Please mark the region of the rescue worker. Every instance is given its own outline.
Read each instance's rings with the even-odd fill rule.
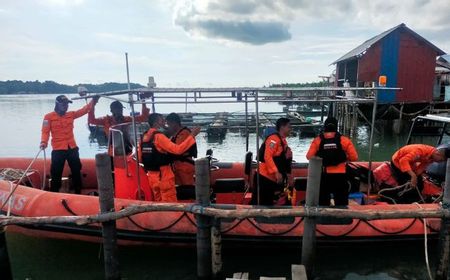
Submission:
[[[258,160],[260,161],[259,170],[259,205],[274,205],[278,193],[282,192],[287,182],[287,177],[291,170],[292,156],[292,152],[288,145],[286,138],[291,133],[291,127],[290,120],[286,118],[279,118],[276,122],[276,132],[269,135],[261,146],[258,153]],[[255,188],[253,189],[252,200],[252,204],[258,204],[258,187],[256,184],[257,181],[255,177]]]
[[[139,155],[146,170],[150,186],[154,196],[155,201],[166,202],[176,202],[177,200],[175,185],[175,177],[171,165],[173,160],[171,154],[177,155],[181,155],[187,151],[191,146],[195,144],[195,136],[200,132],[200,128],[194,128],[186,139],[178,145],[174,143],[161,132],[165,125],[165,120],[161,114],[153,113],[149,117],[148,123],[149,121],[150,129],[142,136],[142,140],[139,146]]]
[[[429,164],[436,162],[441,162],[446,160],[446,149],[444,146],[436,148],[435,147],[423,144],[413,144],[411,145],[407,145],[396,151],[392,157],[391,164],[392,173],[399,185],[402,185],[409,181],[412,187],[418,187],[418,177],[425,171]]]
[[[342,135],[337,131],[338,123],[337,119],[333,117],[328,117],[324,123],[323,133],[316,137],[311,144],[306,156],[308,160],[315,156],[322,158],[323,170],[320,189],[319,200],[319,205],[324,206],[330,206],[331,198],[331,194],[333,194],[334,204],[336,206],[344,206],[348,205],[349,186],[347,179],[346,168],[346,163],[349,161],[355,161],[359,158],[357,152],[351,140],[347,137]]]
[[[175,181],[176,185],[181,186],[194,186],[194,179],[195,167],[193,158],[197,158],[197,145],[193,144],[185,153],[180,156],[173,155],[173,161],[172,165],[175,176]],[[189,128],[181,126],[181,119],[179,115],[175,113],[172,113],[166,116],[166,121],[169,132],[171,136],[172,134],[171,141],[176,144],[180,144],[187,138],[191,135],[191,131]]]
[[[41,138],[40,149],[47,149],[50,134],[52,138],[51,141],[52,148],[51,159],[51,186],[50,191],[54,192],[58,192],[61,186],[61,180],[65,162],[67,161],[72,173],[72,183],[76,194],[80,194],[82,185],[81,174],[82,165],[79,156],[79,149],[76,144],[73,132],[74,124],[74,120],[88,113],[98,99],[98,97],[94,99],[88,104],[76,111],[68,111],[68,104],[73,102],[63,95],[56,96],[54,111],[45,115],[43,120]]]
[[[95,106],[97,102],[94,103],[94,106],[90,112],[89,110],[88,119],[88,123],[94,125],[103,125],[105,134],[108,138],[109,134],[109,130],[112,126],[128,122],[132,122],[132,116],[123,116],[123,111],[124,107],[120,101],[113,101],[110,105],[110,111],[112,114],[112,116],[107,115],[103,117],[99,118],[95,118]],[[135,117],[135,122],[146,122],[148,119],[150,111],[144,102],[142,105],[142,110],[140,115]]]

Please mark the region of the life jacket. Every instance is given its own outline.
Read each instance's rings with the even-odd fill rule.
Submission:
[[[154,143],[154,136],[162,132],[155,131],[150,137],[149,141],[144,141],[142,136],[141,143],[142,162],[144,165],[144,169],[147,171],[159,171],[161,166],[165,166],[171,164],[172,160],[170,154],[164,153],[159,152],[156,147]],[[143,136],[147,134],[147,131]]]
[[[333,138],[325,138],[322,132],[319,137],[320,137],[321,141],[319,149],[316,155],[322,158],[322,164],[326,167],[330,166],[334,166],[347,161],[347,157],[345,152],[342,148],[341,139],[341,135],[338,131]]]
[[[264,158],[265,154],[266,143],[268,138],[273,135],[277,135],[279,138],[280,142],[282,146],[282,151],[280,155],[279,156],[275,156],[274,155],[273,160],[279,172],[285,177],[286,177],[288,173],[291,173],[291,170],[292,158],[287,158],[287,154],[286,153],[288,148],[283,141],[280,134],[277,132],[267,136],[263,143],[260,147],[258,153],[258,160],[263,163],[265,162]]]
[[[198,152],[197,148],[197,144],[195,143],[182,155],[178,155],[170,154],[172,158],[172,160],[174,160],[191,163],[192,164],[194,164],[194,160],[193,162],[192,158],[197,158]],[[191,130],[189,128],[185,127],[183,127],[183,128],[179,130],[177,134],[172,137],[171,140],[174,143],[176,143],[176,141],[179,135],[182,131],[187,130],[190,134]]]

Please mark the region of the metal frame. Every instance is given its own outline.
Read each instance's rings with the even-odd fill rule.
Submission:
[[[402,90],[402,88],[376,87],[371,87],[288,87],[284,88],[248,87],[210,88],[146,88],[129,90],[112,91],[80,97],[73,98],[73,100],[91,98],[95,96],[101,96],[118,100],[122,102],[130,104],[132,112],[132,123],[134,131],[134,137],[137,145],[137,129],[134,116],[134,104],[148,103],[146,100],[134,100],[133,95],[138,95],[144,93],[151,93],[151,102],[154,113],[155,111],[155,104],[190,104],[212,104],[245,103],[246,117],[248,122],[248,102],[254,102],[255,106],[255,114],[256,130],[257,136],[260,127],[259,118],[259,102],[270,103],[286,102],[311,103],[323,104],[325,102],[332,103],[360,103],[373,104],[371,128],[369,143],[369,181],[371,172],[370,168],[372,164],[373,137],[374,135],[378,94],[378,90],[395,91]],[[350,90],[357,91],[370,91],[374,94],[374,98],[342,98],[331,94],[320,97],[319,93],[333,93]],[[155,93],[167,94],[168,93],[184,93],[184,96],[173,96],[167,95],[155,96]],[[213,95],[209,96],[206,94],[202,97],[202,93],[231,93],[231,95],[223,96]],[[120,100],[111,96],[128,94],[129,100]],[[139,161],[137,161],[138,183],[139,193],[140,195],[139,165]],[[289,98],[284,99],[279,97],[281,93],[290,93]],[[233,94],[239,92],[244,94],[245,98],[238,98]],[[259,175],[257,177],[258,201],[260,200],[259,191]],[[259,137],[256,137],[256,151],[259,151]],[[295,93],[311,93],[310,95],[302,96],[296,96]],[[128,62],[128,58],[126,55],[127,69],[127,77],[129,83]],[[247,135],[246,140],[246,149],[248,152],[248,143],[249,139]],[[156,99],[173,99],[175,100],[157,101]],[[208,101],[199,101],[199,99],[216,99]],[[257,161],[256,170],[259,171],[259,161]],[[246,132],[248,135],[248,124],[246,121]],[[189,95],[189,92],[193,94],[192,99]],[[248,97],[253,97],[253,100],[249,100]],[[259,95],[264,92],[267,95]],[[274,95],[278,97],[271,99]],[[220,98],[225,100],[216,100]]]

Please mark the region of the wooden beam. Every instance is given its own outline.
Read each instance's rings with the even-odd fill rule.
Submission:
[[[426,209],[422,208],[412,209],[391,209],[387,210],[381,209],[369,209],[365,210],[310,207],[296,207],[284,209],[253,208],[228,210],[217,208],[213,206],[209,207],[204,207],[194,204],[172,203],[150,203],[139,205],[131,205],[119,211],[93,215],[71,216],[56,216],[26,217],[8,216],[0,215],[0,226],[13,225],[63,224],[69,224],[84,225],[103,222],[120,219],[137,214],[148,212],[184,212],[209,216],[220,218],[233,218],[240,219],[262,217],[270,218],[283,217],[323,217],[346,218],[359,219],[368,221],[372,220],[389,219],[424,218],[436,218],[440,219],[445,218],[450,219],[450,210],[440,208],[436,209]]]

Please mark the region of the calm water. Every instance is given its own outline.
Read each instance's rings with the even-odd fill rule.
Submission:
[[[0,105],[1,111],[0,126],[3,131],[1,141],[0,156],[9,156],[32,157],[37,153],[40,140],[40,133],[43,116],[53,110],[55,95],[9,95],[0,97]],[[223,161],[243,161],[245,152],[245,138],[241,137],[239,133],[228,133],[223,141],[210,141],[203,132],[197,138],[198,146],[200,155],[205,154],[206,149],[213,148],[214,156]],[[80,156],[85,158],[94,157],[96,153],[105,151],[105,147],[99,146],[95,139],[90,138],[90,133],[87,127],[87,115],[75,120],[75,127],[74,132],[77,143],[80,148]],[[388,134],[375,135],[375,146],[373,155],[375,160],[385,160],[399,147],[404,144],[404,137],[395,137]],[[243,112],[243,105],[236,104],[205,105],[189,105],[187,112]],[[294,159],[301,162],[306,160],[305,155],[313,138],[290,137],[288,141],[294,153]],[[354,140],[360,155],[360,159],[367,160],[368,156],[368,139],[369,129],[365,126],[360,126]],[[96,116],[103,116],[109,113],[110,100],[102,98],[96,106]],[[157,105],[157,111],[164,113],[185,111],[185,105]],[[281,111],[281,107],[274,104],[266,104],[262,103],[259,111]],[[79,100],[70,105],[69,111],[81,108],[86,102]],[[256,151],[256,143],[255,134],[251,134],[249,143],[251,151]],[[248,110],[255,111],[251,104]],[[127,107],[124,113],[130,112]],[[140,107],[135,110],[140,111]]]
[[[423,252],[423,243],[405,246],[401,245],[363,247],[359,245],[348,248],[333,247],[319,248],[318,257],[317,273],[320,279],[425,279],[425,270]],[[15,279],[103,279],[102,260],[99,256],[101,248],[97,245],[76,241],[35,240],[21,236],[11,236],[9,249],[14,257],[11,261],[15,271]],[[2,157],[11,156],[32,157],[37,153],[40,140],[40,131],[43,115],[53,110],[55,95],[21,95],[19,96],[0,96],[1,115],[0,126],[3,130],[0,153]],[[127,279],[195,279],[196,266],[194,248],[184,248],[172,249],[153,247],[120,248],[123,276]],[[249,271],[254,277],[258,275],[271,276],[289,275],[290,264],[299,262],[299,249],[284,250],[255,250],[251,248],[230,248],[224,247],[224,255],[226,276],[230,277],[233,272]],[[197,139],[200,154],[204,154],[207,148],[213,148],[215,157],[223,161],[243,161],[245,150],[245,140],[237,133],[229,133],[222,142],[209,142],[203,133]],[[106,150],[90,139],[86,115],[75,122],[75,136],[80,149],[81,157],[93,157],[96,153]],[[394,136],[388,133],[375,136],[374,160],[387,160],[396,149],[404,144],[405,136]],[[287,139],[293,150],[295,161],[305,161],[305,154],[312,139],[293,137]],[[221,111],[236,112],[243,111],[243,105],[225,105],[216,106],[189,105],[188,112],[212,112]],[[361,125],[354,140],[362,160],[366,160],[368,153],[368,128]],[[110,100],[100,99],[96,109],[97,117],[109,113]],[[158,112],[185,112],[184,105],[176,106],[157,106]],[[261,104],[260,111],[280,111],[280,107],[272,104]],[[254,134],[250,138],[250,149],[256,151],[256,140]],[[77,109],[84,105],[84,101],[76,101],[71,105],[71,109]],[[435,252],[430,252],[433,257]]]

